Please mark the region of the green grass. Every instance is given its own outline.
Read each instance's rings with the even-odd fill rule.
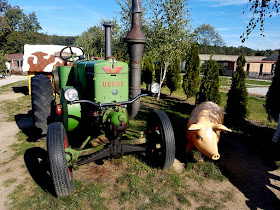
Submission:
[[[225,202],[234,201],[234,193],[226,189],[222,191],[205,189],[204,184],[210,181],[218,185],[227,180],[218,163],[206,158],[199,152],[194,150],[192,154],[193,161],[188,159],[185,170],[181,173],[177,172],[172,169],[166,170],[161,170],[152,168],[142,161],[141,156],[131,155],[127,155],[119,159],[109,159],[105,161],[106,166],[112,169],[109,176],[102,179],[96,178],[97,169],[88,171],[86,174],[75,178],[75,188],[72,195],[64,198],[56,198],[47,190],[43,190],[42,187],[31,178],[27,179],[23,184],[19,185],[16,189],[10,196],[12,203],[8,206],[12,209],[115,209],[187,209],[192,208],[194,202],[198,203],[198,209],[223,209]],[[172,95],[180,99],[166,97],[158,101],[151,97],[141,99],[142,105],[141,109],[135,119],[130,121],[129,128],[136,131],[145,130],[146,123],[146,119],[149,119],[149,110],[154,108],[166,111],[172,122],[177,140],[181,139],[185,130],[185,126],[191,110],[187,105],[194,103],[194,98],[189,99],[187,104],[185,100],[185,96],[181,88]],[[28,142],[28,137],[22,130],[16,134],[17,141],[12,147],[15,151],[12,161],[24,156],[27,149],[39,147],[45,150],[46,146],[45,141],[33,142]],[[17,114],[27,114],[31,108],[29,95],[19,98],[14,106],[8,101],[2,102],[7,108],[10,121]],[[265,112],[263,105],[264,99],[249,96],[249,103],[251,113],[247,119],[256,120],[268,125]],[[227,97],[226,93],[222,93],[222,99],[221,108],[225,106]],[[199,184],[199,189],[194,189],[190,186],[194,183]],[[169,95],[169,90],[163,87],[163,94]],[[83,176],[89,176],[92,174],[93,179],[84,179]],[[12,184],[13,180],[7,181],[6,185]],[[100,177],[106,176],[102,172]],[[95,166],[99,168],[104,166]],[[183,148],[177,147],[178,150]]]
[[[6,180],[3,182],[3,185],[6,189],[8,187],[17,181],[17,179],[13,178]]]
[[[262,86],[264,85],[269,86],[271,85],[271,81],[269,80],[265,81],[263,80],[259,80],[246,78],[245,83],[246,83],[248,87],[253,86]],[[220,76],[220,86],[229,86],[230,88],[231,84],[231,77]]]
[[[2,111],[6,113],[8,116],[8,122],[12,122],[15,121],[15,115],[19,114],[24,113],[26,114],[31,107],[31,97],[27,95],[19,98],[15,101],[11,100],[5,101],[1,101],[0,104],[2,108]],[[25,104],[25,106],[21,106],[24,104]]]
[[[27,78],[26,76],[26,81],[22,81],[9,84],[5,85],[0,87],[0,94],[1,94],[13,91],[12,87],[18,87],[27,86]]]

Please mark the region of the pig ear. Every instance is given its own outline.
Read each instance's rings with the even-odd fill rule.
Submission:
[[[229,129],[225,126],[221,124],[217,124],[213,125],[213,130],[217,130],[231,132],[233,131]]]
[[[202,129],[202,125],[200,124],[193,124],[187,129],[191,131],[196,131]]]

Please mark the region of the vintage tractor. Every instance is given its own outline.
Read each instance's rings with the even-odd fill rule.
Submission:
[[[139,152],[143,154],[147,163],[154,167],[166,169],[172,166],[175,155],[175,140],[172,125],[167,115],[163,111],[153,110],[149,116],[147,122],[146,132],[138,133],[129,129],[129,121],[137,115],[140,105],[140,98],[149,94],[141,94],[141,59],[146,39],[140,28],[141,7],[139,0],[132,0],[132,28],[125,38],[129,48],[130,58],[130,70],[126,63],[118,61],[111,56],[111,24],[105,22],[105,59],[85,60],[71,52],[73,47],[69,47],[71,55],[64,58],[63,53],[67,48],[62,49],[60,56],[66,62],[73,62],[73,66],[58,66],[53,70],[52,83],[45,75],[37,75],[31,80],[32,102],[35,126],[43,131],[47,131],[47,148],[51,175],[55,191],[57,196],[63,196],[70,195],[73,190],[73,170],[84,164],[108,157],[119,158],[126,153]],[[157,93],[158,83],[152,83],[151,88],[153,93]],[[67,136],[76,133],[69,146]],[[54,93],[60,96],[60,102],[56,105]],[[54,110],[57,115],[53,117]]]

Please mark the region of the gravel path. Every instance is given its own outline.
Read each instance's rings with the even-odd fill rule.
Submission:
[[[0,78],[0,86],[2,86],[16,82],[24,80],[28,81],[26,80],[28,80],[28,76],[20,76],[16,75],[12,75],[5,78],[6,79]]]
[[[268,90],[268,87],[256,87],[252,88],[247,88],[248,93],[253,94],[261,95],[265,96]]]

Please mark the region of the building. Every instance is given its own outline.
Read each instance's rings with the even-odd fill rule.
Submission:
[[[6,59],[7,57],[7,63],[8,61],[9,65],[6,65],[10,67],[10,69],[9,69],[12,73],[15,72],[22,72],[23,60],[23,55],[25,54],[5,54]]]
[[[248,78],[269,79],[273,78],[276,62],[277,62],[275,59],[273,60],[264,56],[245,56],[246,62],[244,68],[247,74]],[[220,71],[220,75],[227,76],[232,76],[237,66],[237,61],[238,55],[215,55],[205,54],[201,54],[199,55],[201,62],[202,67],[203,69],[203,64],[204,62],[209,60],[212,55],[212,57],[213,61],[214,60],[218,63]]]

